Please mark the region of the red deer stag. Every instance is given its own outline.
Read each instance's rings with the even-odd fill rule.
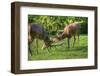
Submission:
[[[80,30],[81,26],[80,28],[80,23],[76,22],[74,23],[72,23],[68,25],[66,25],[62,33],[54,38],[53,37],[53,42],[57,42],[63,39],[68,38],[68,48],[70,48],[70,37],[71,39],[73,35],[74,39],[73,46],[74,47],[76,39],[76,34],[78,37],[78,45],[79,43],[79,38]]]
[[[44,48],[48,48],[50,45],[50,40],[48,34],[48,33],[41,25],[37,24],[32,24],[32,23],[28,25],[28,49],[31,55],[32,55],[32,50],[31,52],[30,46],[33,40],[36,38],[44,41],[44,46],[43,44],[42,50]]]

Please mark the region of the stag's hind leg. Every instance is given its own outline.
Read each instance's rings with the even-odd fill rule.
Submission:
[[[31,47],[30,47],[32,42],[32,38],[30,34],[28,37],[28,50],[30,53],[32,57],[32,52]]]
[[[80,37],[78,33],[78,47],[80,46],[80,42],[79,41],[80,41]]]
[[[76,39],[75,35],[74,37],[73,48],[75,45]]]
[[[32,55],[32,51],[30,47],[31,43],[28,43],[28,49],[30,53],[31,57]]]
[[[79,45],[80,41],[80,29],[77,33],[78,43],[78,48],[80,44]]]

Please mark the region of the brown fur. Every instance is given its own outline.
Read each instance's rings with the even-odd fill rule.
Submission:
[[[80,24],[76,22],[77,23],[72,23],[68,25],[65,26],[63,33],[58,36],[57,36],[52,40],[55,42],[57,42],[63,39],[68,38],[68,47],[70,47],[70,38],[74,37],[74,41],[73,46],[74,47],[76,39],[76,34],[78,37],[78,43],[79,41],[80,28]]]

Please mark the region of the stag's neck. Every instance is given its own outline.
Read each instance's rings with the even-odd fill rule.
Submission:
[[[64,32],[58,37],[60,41],[61,40],[62,40],[66,38],[71,38],[71,34],[67,33],[64,33]]]

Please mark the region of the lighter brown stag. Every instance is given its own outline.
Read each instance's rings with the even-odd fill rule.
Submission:
[[[72,23],[68,25],[66,25],[62,33],[59,35],[53,38],[53,42],[57,42],[66,38],[68,38],[68,48],[70,48],[70,40],[73,36],[74,39],[73,46],[74,47],[76,40],[76,35],[78,38],[78,46],[79,44],[79,40],[80,30],[81,26],[80,28],[80,23],[76,22],[74,23]]]

